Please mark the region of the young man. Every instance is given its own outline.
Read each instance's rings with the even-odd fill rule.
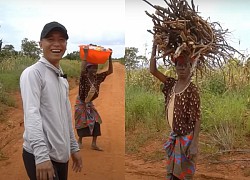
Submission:
[[[82,161],[79,152],[79,148],[74,133],[72,125],[71,107],[70,102],[68,97],[69,93],[69,87],[67,79],[63,76],[63,72],[59,64],[66,49],[68,37],[66,28],[58,22],[51,22],[45,25],[41,33],[40,42],[40,46],[43,51],[43,56],[33,65],[25,69],[21,75],[20,80],[21,95],[23,100],[24,120],[24,125],[25,129],[23,137],[24,137],[23,150],[23,160],[28,175],[31,180],[40,180],[55,179],[66,180],[68,172],[68,162],[71,154],[73,162],[73,170],[76,172],[80,172],[82,167]]]

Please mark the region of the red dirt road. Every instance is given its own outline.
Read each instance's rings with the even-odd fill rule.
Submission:
[[[69,164],[69,173],[68,180],[78,180],[82,179],[87,180],[122,180],[125,176],[125,164],[124,160],[125,154],[125,99],[125,67],[119,63],[114,62],[114,73],[106,78],[105,82],[101,85],[99,98],[94,101],[94,103],[103,120],[103,124],[101,126],[102,136],[98,138],[97,142],[100,147],[105,150],[102,152],[95,151],[90,148],[92,138],[87,138],[83,139],[83,149],[80,151],[83,159],[83,169],[81,173],[74,173],[71,168],[72,163],[71,158]],[[21,104],[20,96],[18,93],[17,102],[18,107],[13,109],[12,113],[8,113],[6,123],[0,123],[0,170],[0,180],[28,180],[24,167],[22,159],[22,145],[23,141],[22,136],[24,128],[23,125],[23,114]],[[72,111],[76,96],[78,92],[78,87],[76,87],[70,91],[70,99],[72,106]]]

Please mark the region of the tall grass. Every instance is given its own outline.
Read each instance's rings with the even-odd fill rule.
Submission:
[[[147,91],[159,92],[160,91],[160,87],[161,83],[154,77],[150,74],[148,69],[140,69],[136,70],[133,70],[129,75],[127,72],[126,77],[126,84],[128,87],[132,86],[136,87],[140,87]]]
[[[231,92],[231,91],[221,96],[212,94],[208,92],[203,92],[201,98],[202,96],[202,127],[203,131],[208,133],[212,139],[212,142],[220,148],[223,149],[232,149],[241,146],[244,142],[244,136],[250,133],[250,129],[249,124],[250,117],[248,114],[249,108],[248,110],[247,103],[248,103],[244,97],[241,93]]]
[[[145,125],[149,128],[153,128],[159,131],[165,128],[164,123],[165,120],[164,115],[164,101],[162,95],[157,92],[149,91],[143,88],[134,86],[126,86],[126,91],[125,110],[126,108],[125,115],[126,115],[125,126],[127,130],[134,130],[139,123],[143,123]]]
[[[9,106],[16,107],[15,100],[10,94],[18,90],[19,86],[19,78],[22,71],[29,65],[35,62],[34,60],[28,57],[25,57],[18,56],[9,58],[5,59],[0,60],[0,99],[1,109],[0,115],[4,115],[6,105],[7,106]]]
[[[64,72],[64,73],[68,75],[68,77],[72,78],[76,78],[80,76],[81,66],[81,61],[77,60],[64,60],[64,59],[60,61],[60,64]]]

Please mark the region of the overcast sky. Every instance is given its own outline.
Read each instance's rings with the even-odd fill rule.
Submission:
[[[125,0],[47,0],[2,0],[0,3],[0,37],[3,41],[3,46],[7,44],[12,44],[16,50],[20,51],[21,47],[21,41],[25,38],[39,42],[42,28],[47,23],[53,21],[57,21],[62,24],[67,28],[69,36],[68,45],[66,53],[79,50],[79,45],[92,43],[113,49],[113,57],[119,58],[124,56],[125,40],[125,28],[124,24],[125,16]]]
[[[223,29],[229,29],[232,33],[228,42],[232,46],[238,50],[241,50],[241,52],[245,52],[250,51],[250,11],[249,9],[250,5],[250,1],[248,0],[194,0],[195,5],[198,6],[199,12],[201,17],[206,20],[210,17],[210,22],[218,22],[222,25]],[[126,36],[125,41],[126,47],[136,47],[139,49],[139,53],[143,55],[148,55],[151,50],[152,44],[152,35],[147,32],[147,28],[152,30],[153,24],[150,17],[145,14],[145,10],[152,14],[156,10],[150,6],[146,3],[141,0],[126,0]],[[161,5],[166,7],[164,0],[147,0],[155,5]],[[147,44],[147,50],[145,53],[145,44]],[[240,45],[238,44],[240,39]]]

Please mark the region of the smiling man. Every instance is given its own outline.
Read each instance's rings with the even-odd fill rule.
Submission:
[[[73,162],[73,170],[76,172],[80,172],[82,167],[82,161],[79,152],[79,147],[75,137],[72,125],[71,105],[68,97],[69,93],[69,87],[67,79],[63,77],[63,72],[59,63],[66,49],[68,37],[66,28],[58,22],[50,22],[43,27],[40,38],[40,46],[43,51],[43,57],[40,58],[38,62],[24,70],[20,78],[20,87],[23,104],[24,118],[24,125],[25,129],[23,137],[24,137],[23,150],[23,160],[28,175],[31,180],[50,180],[55,179],[66,180],[68,175],[68,162],[71,154]]]

